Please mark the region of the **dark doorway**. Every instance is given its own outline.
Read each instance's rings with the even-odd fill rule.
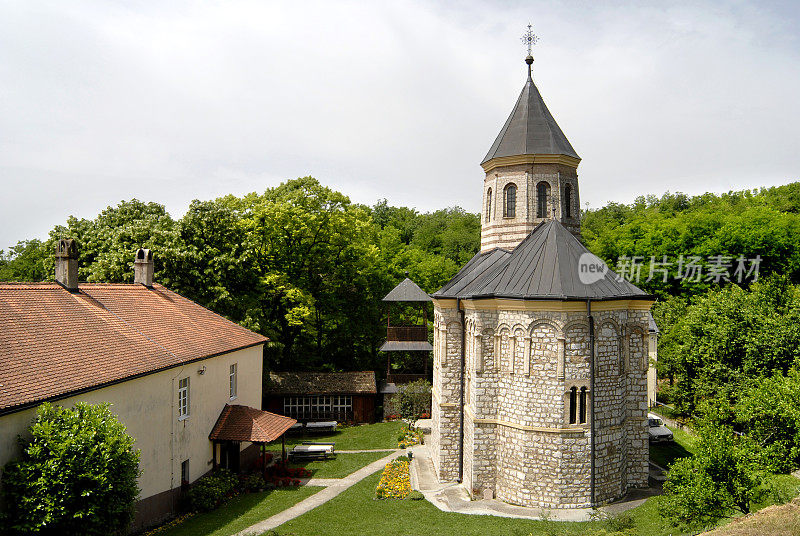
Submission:
[[[221,456],[220,465],[234,473],[238,473],[240,469],[240,446],[238,442],[223,442],[221,445]]]

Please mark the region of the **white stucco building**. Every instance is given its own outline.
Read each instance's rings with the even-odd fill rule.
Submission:
[[[138,250],[135,284],[77,284],[77,252],[72,240],[61,240],[57,257],[57,283],[0,283],[0,468],[19,454],[17,436],[25,434],[36,413],[36,407],[46,400],[68,407],[78,402],[97,403],[107,402],[135,440],[135,448],[141,451],[139,486],[141,490],[135,526],[147,525],[174,511],[182,484],[190,483],[211,470],[215,459],[225,465],[238,466],[240,456],[256,455],[258,448],[248,449],[248,442],[222,442],[213,454],[209,435],[227,404],[261,408],[263,345],[266,339],[153,282],[153,256],[146,250]]]

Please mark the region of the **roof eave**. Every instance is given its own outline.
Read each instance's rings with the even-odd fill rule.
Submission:
[[[489,158],[481,163],[483,170],[487,173],[498,167],[529,164],[561,164],[572,168],[577,169],[582,159],[571,156],[560,154],[524,154],[522,155],[513,155]]]

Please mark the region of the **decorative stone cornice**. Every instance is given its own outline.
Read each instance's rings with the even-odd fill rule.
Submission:
[[[524,164],[561,164],[576,169],[582,159],[564,155],[558,155],[538,154],[536,155],[517,155],[494,158],[480,165],[486,173],[498,167],[510,166]]]

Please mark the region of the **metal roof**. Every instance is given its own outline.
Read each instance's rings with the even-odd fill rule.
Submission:
[[[407,277],[383,298],[383,302],[427,302],[431,301],[430,296],[426,293],[415,283]]]
[[[498,157],[526,155],[564,155],[580,159],[568,140],[550,113],[529,73],[528,78],[515,106],[489,151],[481,164]]]
[[[550,220],[540,224],[511,252],[499,248],[475,255],[443,288],[433,294],[433,298],[491,298],[580,300],[593,299],[597,300],[631,298],[650,299],[651,296],[607,269],[596,282],[584,283],[579,276],[580,266],[585,263],[581,256],[585,254],[592,255],[581,242],[557,220]]]

